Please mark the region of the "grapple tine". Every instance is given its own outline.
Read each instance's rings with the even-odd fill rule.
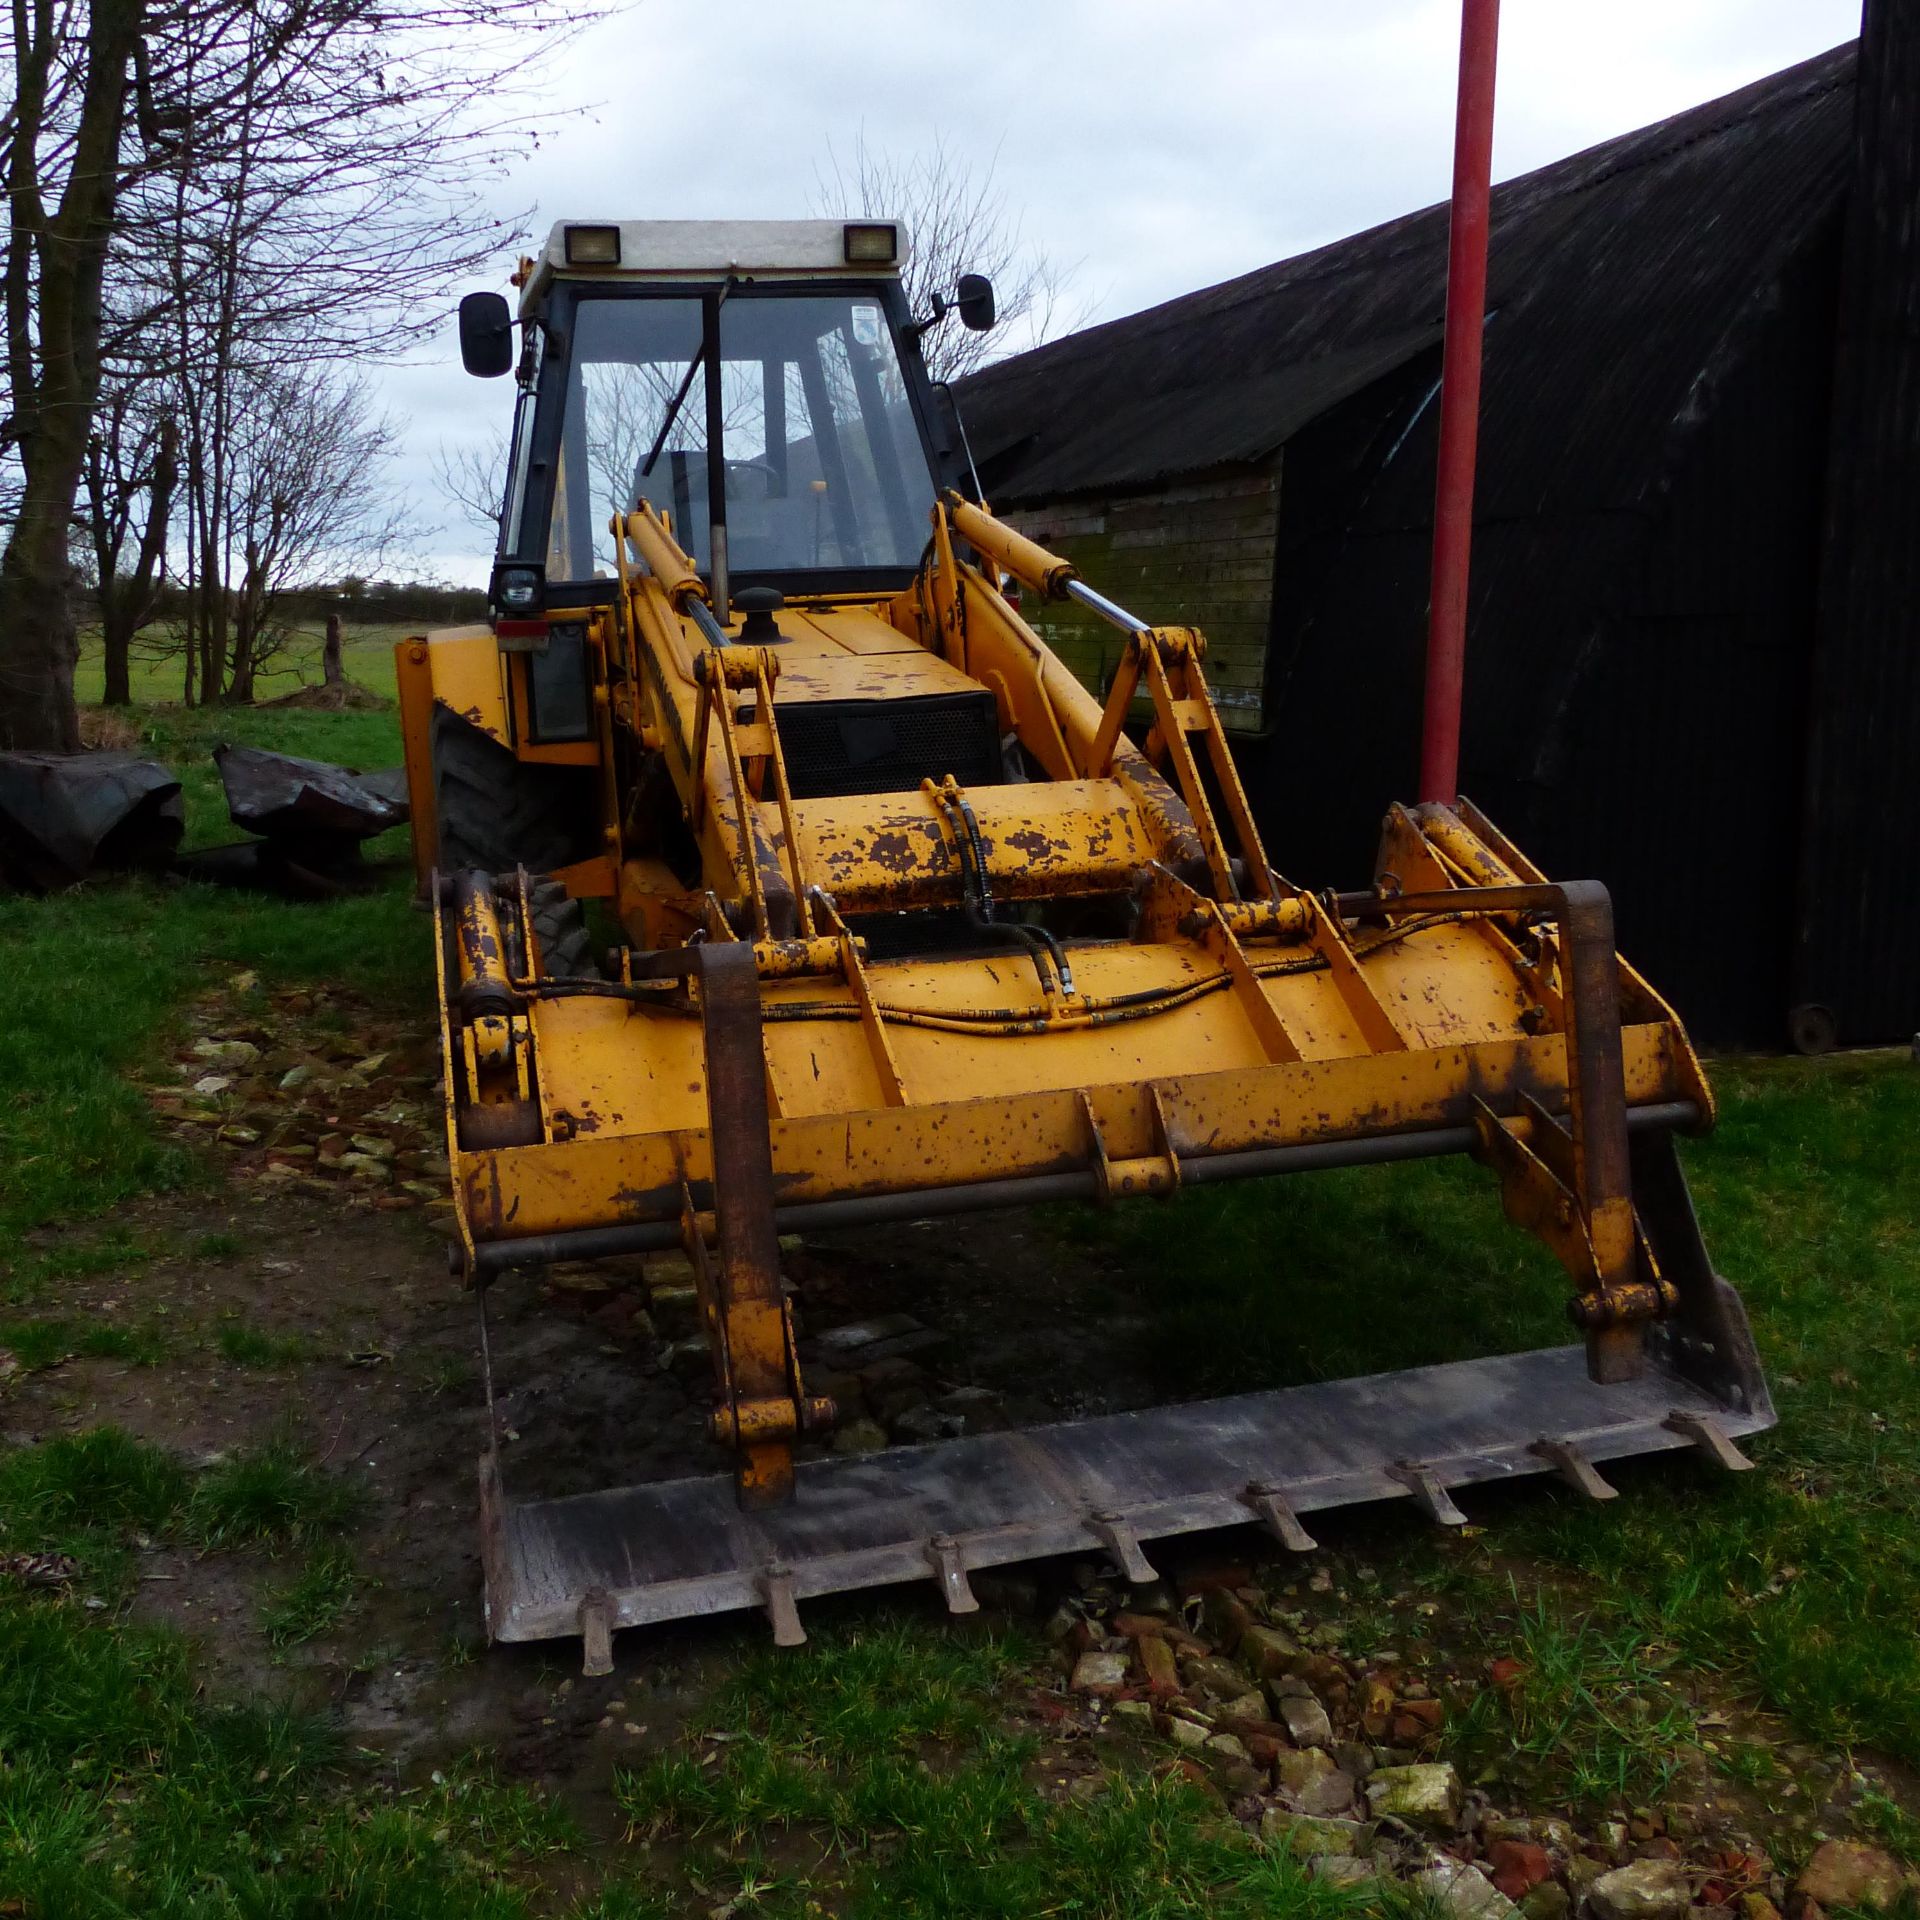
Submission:
[[[583,1661],[582,1672],[584,1677],[602,1677],[612,1673],[614,1667],[611,1648],[611,1635],[614,1623],[614,1606],[611,1595],[604,1589],[594,1589],[583,1599],[580,1610],[580,1629],[583,1641]]]
[[[1567,1484],[1587,1498],[1597,1502],[1609,1501],[1619,1497],[1619,1490],[1606,1481],[1580,1447],[1571,1440],[1542,1436],[1531,1444],[1530,1451],[1553,1464]]]
[[[1416,1502],[1432,1521],[1443,1526],[1460,1527],[1468,1524],[1466,1515],[1453,1501],[1446,1488],[1429,1467],[1419,1462],[1401,1461],[1386,1467],[1387,1475],[1408,1488]]]
[[[1317,1550],[1318,1543],[1306,1530],[1282,1492],[1276,1487],[1255,1483],[1249,1485],[1243,1497],[1269,1532],[1292,1552],[1307,1553]]]
[[[958,1544],[950,1534],[936,1534],[927,1542],[927,1555],[933,1566],[949,1611],[955,1615],[979,1612],[979,1603],[968,1582],[967,1571]]]
[[[807,1636],[799,1618],[790,1567],[776,1560],[767,1566],[762,1577],[764,1604],[772,1626],[776,1647],[796,1647],[806,1643]]]
[[[1159,1579],[1159,1575],[1142,1551],[1135,1533],[1125,1516],[1117,1511],[1105,1511],[1092,1514],[1089,1524],[1114,1557],[1130,1585],[1151,1585]]]
[[[1729,1472],[1752,1471],[1756,1464],[1741,1452],[1719,1422],[1711,1416],[1689,1409],[1675,1409],[1663,1423],[1666,1428],[1682,1435],[1715,1464]]]

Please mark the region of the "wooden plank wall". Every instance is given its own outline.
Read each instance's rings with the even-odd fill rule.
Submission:
[[[1226,725],[1238,732],[1262,726],[1262,697],[1271,612],[1279,491],[1278,460],[1269,470],[1172,486],[1153,493],[1089,497],[1035,506],[1007,507],[1003,516],[1021,531],[1074,562],[1085,582],[1154,625],[1195,625],[1208,637],[1206,673]],[[1125,642],[1117,630],[1072,604],[1039,604],[1029,596],[1022,613],[1094,692],[1103,693]]]

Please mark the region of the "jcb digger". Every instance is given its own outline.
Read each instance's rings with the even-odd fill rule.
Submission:
[[[460,326],[469,371],[518,377],[490,622],[402,643],[397,653],[419,867],[433,904],[460,1269],[477,1290],[511,1267],[680,1248],[692,1264],[713,1368],[709,1430],[732,1471],[535,1502],[510,1499],[491,1444],[481,1468],[488,1625],[497,1639],[583,1635],[590,1669],[604,1671],[615,1627],[757,1605],[790,1643],[809,1596],[925,1579],[966,1612],[971,1570],[1041,1555],[1102,1549],[1139,1581],[1154,1539],[1245,1522],[1305,1551],[1315,1510],[1394,1497],[1458,1524],[1450,1488],[1548,1470],[1603,1500],[1605,1461],[1681,1446],[1742,1466],[1735,1442],[1774,1420],[1740,1302],[1702,1247],[1673,1141],[1712,1122],[1709,1085],[1675,1014],[1616,954],[1607,894],[1594,882],[1551,882],[1470,803],[1388,808],[1370,885],[1313,892],[1270,868],[1207,686],[1203,635],[1119,607],[981,502],[956,412],[920,352],[929,326],[992,324],[992,288],[972,275],[924,316],[905,304],[895,223],[563,223],[516,276],[521,300],[469,295]],[[852,1456],[806,1448],[837,1415],[804,1378],[780,1256],[783,1233],[1051,1201],[1163,1196],[1214,1181],[1465,1152],[1484,1162],[1510,1216],[1565,1267],[1575,1345]],[[1099,698],[1054,657],[1011,601],[1015,581],[1029,602],[1073,599],[1125,635],[1122,668]],[[589,901],[620,938],[596,963],[581,915]],[[1403,1308],[1446,1277],[1409,1274]]]

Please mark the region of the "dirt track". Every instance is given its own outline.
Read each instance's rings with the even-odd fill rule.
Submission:
[[[288,1576],[286,1562],[154,1548],[143,1557],[138,1613],[191,1631],[223,1688],[338,1710],[351,1737],[412,1773],[474,1748],[492,1750],[515,1772],[588,1789],[649,1730],[656,1740],[760,1623],[744,1618],[620,1635],[613,1679],[577,1680],[577,1646],[483,1648],[475,1470],[487,1430],[475,1300],[448,1277],[443,1234],[423,1211],[379,1211],[353,1189],[261,1191],[238,1180],[225,1194],[151,1201],[122,1212],[120,1224],[175,1248],[214,1233],[241,1246],[231,1257],[166,1256],[127,1273],[63,1285],[62,1316],[163,1329],[168,1357],[152,1367],[78,1358],[18,1383],[9,1422],[22,1437],[106,1421],[195,1461],[288,1436],[367,1490],[368,1518],[352,1543],[368,1591],[338,1634],[276,1656],[256,1625],[260,1596]],[[1108,1311],[1102,1346],[1068,1345],[1078,1290],[1100,1290],[1029,1221],[1014,1215],[956,1235],[928,1227],[890,1228],[787,1248],[786,1265],[802,1288],[804,1329],[904,1311],[930,1327],[903,1405],[924,1407],[954,1387],[990,1388],[997,1418],[1057,1417],[1143,1400],[1148,1388],[1127,1364],[1131,1325]],[[629,1270],[508,1276],[490,1291],[487,1310],[505,1473],[516,1496],[547,1496],[719,1468],[722,1460],[700,1432],[706,1364],[667,1315],[653,1325],[637,1263]],[[215,1334],[227,1322],[304,1346],[309,1356],[270,1367],[223,1359]]]

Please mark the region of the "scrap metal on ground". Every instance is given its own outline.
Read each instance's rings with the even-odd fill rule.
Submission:
[[[0,752],[0,887],[41,892],[75,884],[94,870],[164,870],[180,842],[185,821],[180,782],[166,766],[124,751],[71,754]]]
[[[194,877],[222,884],[260,888],[294,898],[327,898],[366,887],[375,877],[362,858],[363,842],[407,821],[410,814],[402,769],[363,773],[304,758],[224,743],[213,749],[233,822],[261,838],[198,851],[182,859],[181,868]]]

